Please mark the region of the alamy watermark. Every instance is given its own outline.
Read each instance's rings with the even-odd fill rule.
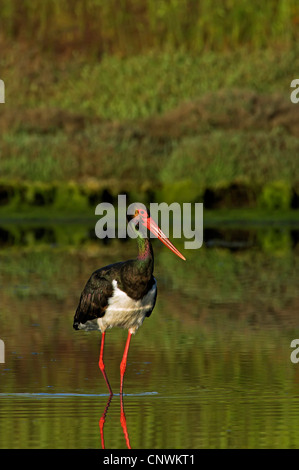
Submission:
[[[292,91],[290,96],[291,102],[295,104],[299,103],[299,79],[293,79],[290,85],[291,88],[295,88],[296,89]]]
[[[299,339],[293,339],[291,342],[290,347],[293,348],[297,348],[293,350],[290,356],[290,358],[291,362],[295,364],[299,362]]]
[[[5,348],[4,341],[0,339],[0,364],[3,363],[5,363]]]
[[[169,237],[170,221],[172,214],[172,238],[181,238],[183,233],[184,237],[189,240],[184,242],[184,249],[197,249],[201,247],[203,242],[203,203],[184,203],[181,205],[175,201],[169,205],[164,202],[160,203],[150,203],[149,208],[151,217],[160,227],[167,238]],[[119,195],[118,199],[117,216],[114,207],[112,203],[101,203],[96,206],[95,214],[101,216],[100,220],[96,223],[95,230],[96,236],[101,239],[108,238],[126,238],[127,234],[131,238],[136,238],[136,234],[130,227],[131,222],[127,225],[127,215],[133,215],[137,204],[146,210],[145,206],[140,203],[136,203],[130,204],[128,209],[126,203],[126,195]],[[140,226],[139,231],[143,237],[147,236],[146,230]],[[156,238],[156,234],[150,233],[150,238]]]
[[[0,103],[5,103],[5,85],[3,80],[1,78],[0,80]]]

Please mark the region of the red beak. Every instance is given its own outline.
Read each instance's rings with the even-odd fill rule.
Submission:
[[[175,247],[169,240],[159,227],[151,217],[147,217],[145,221],[144,220],[142,221],[144,226],[145,226],[166,246],[179,257],[184,260],[186,260],[186,259]]]

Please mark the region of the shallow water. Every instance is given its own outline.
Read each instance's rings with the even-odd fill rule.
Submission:
[[[187,262],[183,262],[155,240],[155,273],[158,283],[158,299],[154,311],[131,341],[124,387],[123,404],[119,395],[119,368],[127,333],[116,329],[107,332],[105,347],[106,371],[115,395],[110,399],[98,365],[100,333],[73,331],[72,320],[81,291],[92,270],[112,262],[135,256],[136,248],[133,239],[124,244],[117,241],[107,244],[93,239],[91,227],[81,228],[82,237],[77,240],[70,225],[64,237],[43,237],[36,239],[37,234],[50,232],[29,228],[7,227],[1,229],[5,236],[0,253],[0,338],[5,342],[5,363],[0,365],[0,448],[127,448],[163,449],[232,448],[299,448],[299,364],[292,363],[290,342],[299,336],[299,238],[297,229],[260,227],[254,229],[212,230],[206,232],[202,249],[185,251]],[[183,245],[177,243],[179,250],[184,251]]]

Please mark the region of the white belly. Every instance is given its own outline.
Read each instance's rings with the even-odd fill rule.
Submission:
[[[113,279],[113,293],[108,302],[108,306],[103,317],[87,322],[84,325],[80,324],[79,328],[88,330],[93,329],[97,329],[102,332],[109,328],[118,327],[130,330],[134,334],[142,324],[147,313],[152,311],[156,294],[156,280],[148,293],[141,300],[135,300],[131,298],[124,292],[118,288],[117,281]]]

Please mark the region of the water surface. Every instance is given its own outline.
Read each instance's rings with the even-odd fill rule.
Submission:
[[[155,240],[155,273],[158,283],[158,299],[154,311],[131,341],[122,404],[119,394],[119,365],[128,332],[114,329],[107,332],[105,348],[106,371],[115,394],[110,401],[98,364],[100,333],[73,330],[72,321],[81,290],[92,271],[109,263],[136,256],[135,241],[105,243],[94,239],[92,227],[80,225],[80,232],[72,225],[65,227],[20,226],[14,224],[1,227],[0,272],[0,338],[5,342],[5,363],[0,365],[0,448],[100,448],[104,445],[108,449],[132,447],[152,449],[243,448],[299,448],[299,365],[290,361],[292,339],[299,338],[299,233],[296,228],[258,227],[251,229],[211,229],[205,232],[205,243],[201,249],[184,252],[188,262],[183,262]],[[177,243],[179,251],[184,251],[183,244]]]

